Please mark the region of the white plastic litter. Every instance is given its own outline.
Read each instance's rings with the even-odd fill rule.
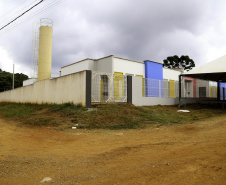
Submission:
[[[77,127],[72,127],[72,129],[77,129]]]
[[[48,177],[45,177],[41,182],[40,180],[41,183],[48,182],[52,181],[52,178]]]
[[[179,110],[176,112],[191,112],[188,110]]]

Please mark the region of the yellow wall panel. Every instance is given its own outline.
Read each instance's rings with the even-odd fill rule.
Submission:
[[[217,99],[217,90],[218,90],[216,85],[215,90],[216,94],[215,92],[216,96]]]
[[[171,98],[175,98],[175,81],[173,80],[169,80],[169,97]]]
[[[210,86],[210,97],[212,97],[212,86]]]
[[[104,101],[103,100],[103,80],[100,80],[100,102]]]
[[[119,100],[119,98],[124,96],[124,77],[122,72],[114,72],[114,100]]]
[[[144,87],[145,89],[144,84],[144,80],[143,75],[135,75],[138,77],[142,77],[142,96],[144,96]]]

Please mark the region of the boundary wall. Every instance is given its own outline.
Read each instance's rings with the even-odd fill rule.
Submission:
[[[179,103],[179,98],[173,98],[155,97],[143,97],[142,94],[142,78],[134,76],[130,76],[132,77],[128,78],[128,85],[130,85],[133,87],[127,87],[130,89],[128,97],[130,99],[131,103],[137,106],[144,106],[161,105],[178,105]]]
[[[48,79],[39,81],[31,85],[26,86],[14,89],[14,90],[7,91],[0,93],[0,102],[6,102],[27,103],[39,103],[37,104],[46,103],[53,103],[60,104],[69,102],[73,102],[75,104],[82,104],[82,106],[91,107],[91,71],[83,71],[76,73],[56,78]]]

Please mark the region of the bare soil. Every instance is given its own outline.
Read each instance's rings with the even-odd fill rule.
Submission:
[[[226,183],[226,115],[190,124],[165,126],[134,130],[122,130],[118,131],[108,130],[69,130],[62,132],[54,130],[50,127],[34,128],[22,126],[16,122],[0,119],[0,185],[6,185],[61,184],[66,185],[89,184],[104,184],[111,185],[115,184],[131,185],[135,184],[182,185],[186,184],[193,185],[222,185]],[[51,177],[52,181],[40,183],[46,177]]]

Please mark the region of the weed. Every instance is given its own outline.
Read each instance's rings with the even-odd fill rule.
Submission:
[[[40,126],[53,125],[57,125],[55,121],[53,122],[51,122],[55,119],[54,118],[45,116],[41,116],[37,117],[28,119],[25,121],[24,120],[24,124],[35,126]]]
[[[225,114],[225,111],[220,111],[215,108],[206,106],[202,108],[198,107],[197,105],[193,107],[186,107],[192,112],[188,113],[178,113],[177,110],[178,110],[177,106],[161,106],[139,107],[129,104],[99,104],[95,105],[95,111],[87,111],[87,108],[82,107],[80,104],[76,105],[72,103],[68,102],[63,104],[36,104],[6,103],[0,103],[0,115],[10,118],[16,119],[23,123],[27,125],[32,125],[43,126],[47,125],[56,126],[60,129],[64,130],[72,127],[75,123],[79,125],[78,128],[83,129],[131,129],[142,128],[153,125],[158,126],[170,124],[181,124],[192,123],[199,120],[207,119],[214,116]]]

